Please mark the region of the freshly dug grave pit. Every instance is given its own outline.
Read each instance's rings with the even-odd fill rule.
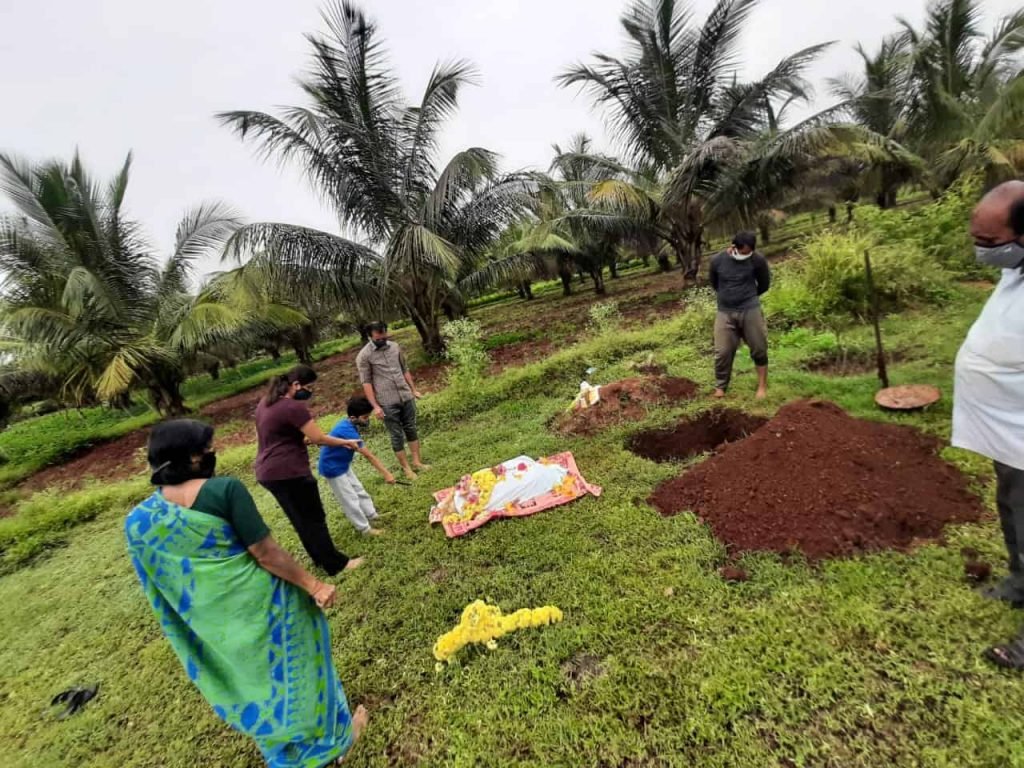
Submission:
[[[674,428],[643,431],[631,437],[626,445],[630,451],[650,460],[661,462],[685,459],[715,450],[722,446],[745,438],[766,423],[767,419],[731,409],[712,409],[692,419],[680,421]]]
[[[593,406],[559,415],[554,421],[553,428],[557,433],[567,436],[579,435],[590,436],[611,425],[646,418],[648,406],[668,402],[692,399],[698,394],[699,385],[688,379],[659,376],[655,377],[630,378],[600,386],[600,401]]]
[[[770,421],[746,439],[731,445],[701,464],[658,487],[648,500],[666,517],[691,509],[734,554],[746,551],[800,552],[811,560],[893,548],[906,549],[918,541],[940,537],[946,524],[978,521],[983,511],[979,498],[969,491],[965,476],[937,456],[942,442],[908,427],[854,419],[831,402],[801,401],[784,406]]]

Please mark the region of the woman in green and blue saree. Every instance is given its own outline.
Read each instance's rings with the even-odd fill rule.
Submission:
[[[328,624],[323,611],[335,603],[335,586],[318,581],[275,542],[245,486],[235,478],[214,476],[213,428],[195,420],[178,420],[157,425],[149,438],[148,458],[156,491],[128,515],[125,527],[131,560],[164,633],[189,677],[224,722],[254,739],[270,768],[319,768],[341,761],[368,720],[363,706],[350,716],[347,700],[333,664]]]

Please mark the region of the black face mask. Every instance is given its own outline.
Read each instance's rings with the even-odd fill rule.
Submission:
[[[372,342],[377,349],[385,347],[388,343],[388,339],[374,339]]]
[[[356,429],[361,431],[369,426],[369,421],[366,419],[362,419],[356,420],[354,419],[350,421]]]
[[[217,458],[215,451],[210,451],[203,454],[199,462],[195,475],[198,478],[207,479],[213,477],[215,473]]]
[[[304,401],[310,399],[313,395],[312,391],[305,389],[300,389],[294,394],[293,398],[298,401]]]

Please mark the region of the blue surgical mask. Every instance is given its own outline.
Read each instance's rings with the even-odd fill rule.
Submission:
[[[975,254],[977,262],[1004,269],[1014,269],[1024,264],[1024,246],[1018,241],[1011,241],[1006,243],[989,247],[975,246]]]

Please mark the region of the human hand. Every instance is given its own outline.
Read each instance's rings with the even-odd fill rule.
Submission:
[[[390,472],[386,472],[383,476],[383,478],[386,484],[392,485],[396,483],[396,478]]]
[[[334,605],[336,598],[336,587],[331,584],[320,582],[311,594],[318,607],[322,610],[326,610]]]
[[[419,392],[420,391],[413,389],[413,395],[416,400],[422,399],[423,395],[423,394]]]
[[[380,419],[384,419],[385,415],[383,409],[378,406],[374,408],[373,414],[376,418]]]
[[[354,451],[358,451],[362,446],[362,441],[358,440],[344,439],[346,440],[342,440],[343,447]]]

